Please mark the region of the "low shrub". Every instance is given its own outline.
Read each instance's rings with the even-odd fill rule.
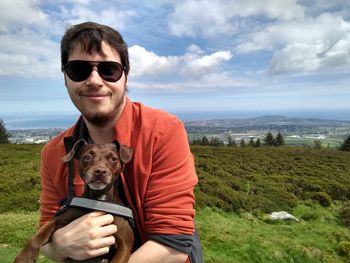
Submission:
[[[345,256],[349,258],[350,258],[350,242],[348,241],[343,241],[339,243],[339,254],[343,256]]]
[[[322,206],[327,207],[331,205],[332,201],[331,197],[326,193],[324,192],[316,192],[312,194],[312,199],[318,201]]]
[[[340,219],[342,222],[344,226],[349,227],[350,227],[350,203],[348,202],[344,204],[340,211],[339,215]]]
[[[8,212],[13,211],[38,211],[39,207],[39,199],[40,193],[36,190],[31,190],[33,191],[19,192],[15,192],[11,194],[4,193],[0,193],[0,213]]]
[[[305,220],[306,221],[310,221],[317,220],[319,218],[319,214],[314,212],[315,211],[309,211],[311,212],[306,212],[301,215],[301,219]]]

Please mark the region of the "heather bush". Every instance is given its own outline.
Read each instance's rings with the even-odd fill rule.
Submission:
[[[331,205],[332,200],[348,200],[350,196],[350,177],[350,163],[346,160],[350,159],[350,153],[336,151],[320,150],[292,147],[265,148],[239,147],[209,147],[191,146],[192,151],[195,157],[197,173],[199,177],[199,184],[196,191],[206,193],[206,202],[197,199],[197,205],[204,203],[212,207],[216,202],[224,209],[230,211],[240,205],[239,209],[250,211],[272,212],[278,210],[289,210],[296,206],[298,200],[314,200],[325,206]],[[209,196],[216,201],[212,204],[207,201]]]
[[[316,200],[326,206],[335,200],[345,201],[350,199],[350,173],[349,152],[320,150],[292,147],[266,147],[258,148],[248,147],[242,148],[236,147],[190,146],[195,158],[196,171],[200,182],[195,189],[197,206],[219,207],[226,211],[236,211],[243,210],[256,213],[262,212],[266,213],[279,210],[290,210],[297,205],[298,200]],[[39,169],[41,145],[0,145],[0,175],[2,179],[0,183],[0,211],[22,210],[31,211],[37,210],[40,190],[40,180]],[[9,189],[17,189],[15,193]],[[344,219],[346,214],[344,207]]]
[[[339,215],[340,219],[344,225],[345,226],[350,227],[350,203],[348,202],[344,204],[340,211]]]
[[[332,200],[331,198],[327,193],[323,192],[316,192],[312,194],[312,199],[318,201],[322,206],[327,207],[331,205]]]
[[[348,241],[343,241],[339,243],[339,249],[340,255],[345,256],[348,258],[350,258],[350,242]]]

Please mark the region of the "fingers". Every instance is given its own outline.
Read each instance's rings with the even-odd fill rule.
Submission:
[[[87,249],[92,251],[95,250],[99,250],[102,248],[108,248],[114,244],[115,242],[115,238],[112,236],[108,236],[103,238],[97,239],[93,239],[88,242]]]
[[[78,260],[86,259],[92,257],[94,257],[108,253],[109,247],[115,243],[115,239],[113,235],[117,232],[117,227],[113,224],[114,218],[112,215],[101,212],[92,212],[75,220],[66,226],[56,231],[53,236],[51,242],[55,243],[56,248],[65,251],[65,255]]]
[[[114,221],[114,217],[112,215],[108,214],[103,214],[95,217],[91,217],[89,218],[94,218],[95,222],[94,223],[99,226],[109,225],[113,223]]]
[[[86,256],[83,256],[79,258],[75,258],[81,260],[85,260],[91,258],[97,257],[109,253],[109,247],[102,247],[102,248],[91,250],[89,250],[86,254]]]
[[[107,225],[100,227],[101,226],[96,226],[89,229],[88,235],[88,239],[90,240],[99,239],[106,237],[111,236],[117,232],[117,227],[114,225]]]

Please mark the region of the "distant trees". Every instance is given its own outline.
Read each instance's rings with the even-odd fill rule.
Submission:
[[[223,146],[225,145],[223,141],[216,137],[212,137],[210,141],[209,145],[214,146]]]
[[[206,136],[203,136],[202,139],[197,139],[193,140],[191,144],[195,145],[208,146],[223,146],[225,145],[224,142],[217,137],[211,137],[210,141]]]
[[[320,140],[314,140],[314,148],[317,149],[322,149],[322,144]]]
[[[275,141],[273,136],[271,132],[269,132],[265,135],[264,140],[264,144],[267,146],[273,146],[275,145]]]
[[[2,119],[0,119],[0,144],[6,144],[10,143],[9,139],[11,136],[12,135],[8,132]]]
[[[264,140],[264,142],[265,146],[281,146],[285,145],[284,139],[283,135],[279,132],[276,137],[275,139],[273,135],[271,132],[269,132],[265,135]]]
[[[230,134],[227,139],[228,141],[228,142],[227,146],[230,147],[236,147],[236,143],[234,139]]]
[[[248,144],[250,147],[254,147],[255,146],[255,142],[253,137],[251,137]]]
[[[201,145],[205,145],[203,146],[208,145],[209,145],[209,141],[207,137],[205,136],[204,136],[201,141]]]
[[[339,149],[342,151],[350,151],[350,134],[344,141],[340,147]]]
[[[237,142],[230,134],[227,138],[227,141],[225,142],[214,136],[209,139],[205,136],[202,137],[202,139],[196,139],[192,140],[191,144],[193,145],[210,146],[218,146],[237,147],[237,145],[241,147],[251,147],[258,148],[262,146],[262,145],[267,146],[278,146],[285,145],[283,134],[279,133],[277,135],[275,139],[273,135],[271,132],[268,132],[263,139],[263,143],[262,143],[260,138],[254,139],[254,137],[250,137],[248,142],[246,142],[244,138],[242,138]]]
[[[261,144],[260,138],[258,138],[255,143],[255,146],[254,147],[258,148],[262,145]]]
[[[275,145],[278,146],[286,145],[285,144],[284,138],[280,132],[279,132],[276,137],[275,141]]]
[[[264,137],[260,138],[256,138],[252,137],[248,138],[237,138],[235,139],[232,135],[228,135],[226,140],[222,140],[218,137],[213,136],[211,137],[204,136],[200,139],[195,139],[190,142],[193,145],[211,146],[242,147],[251,147],[258,148],[263,146],[268,147],[276,147],[285,145],[285,141],[284,136],[279,132],[275,138],[272,132],[267,132]],[[8,143],[8,138],[10,135],[6,130],[3,123],[0,118],[0,143]],[[316,149],[330,149],[330,144],[327,146],[322,145],[322,143],[320,139],[313,140],[313,145],[305,146],[303,147],[308,147]],[[342,151],[350,151],[350,134],[344,140],[340,147],[336,148]]]

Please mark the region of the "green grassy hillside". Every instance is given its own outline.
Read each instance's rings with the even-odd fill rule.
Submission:
[[[196,190],[198,206],[222,207],[225,211],[238,211],[242,209],[251,212],[270,212],[280,210],[289,210],[297,205],[298,201],[312,199],[318,201],[326,206],[334,200],[343,201],[350,199],[350,153],[333,150],[318,150],[300,147],[287,147],[241,148],[192,146],[192,151],[195,155],[199,184]]]
[[[192,151],[195,157],[199,184],[195,190],[197,199],[197,213],[196,220],[203,246],[206,262],[298,262],[302,263],[315,262],[350,262],[350,230],[343,224],[350,221],[350,213],[343,213],[350,198],[350,153],[331,150],[318,150],[292,147],[272,148],[238,148],[193,146]],[[39,165],[41,145],[0,145],[0,262],[11,262],[27,238],[35,232],[38,216],[38,203],[40,188]],[[273,222],[267,218],[266,212],[285,210],[299,218],[299,222]],[[44,258],[38,262],[48,262]]]

